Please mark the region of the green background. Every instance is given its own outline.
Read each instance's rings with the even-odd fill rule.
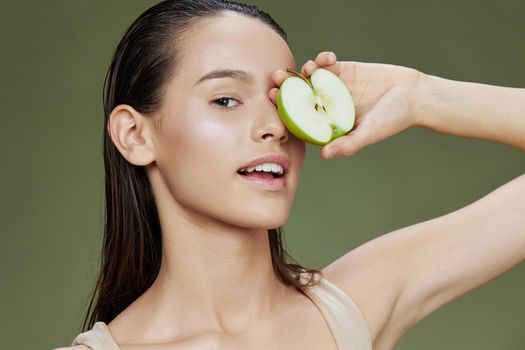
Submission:
[[[103,226],[102,83],[114,49],[121,36],[134,19],[156,2],[135,0],[91,1],[54,0],[4,3],[0,16],[1,53],[1,173],[0,268],[1,307],[0,349],[43,349],[68,345],[79,332],[89,292],[96,275]],[[357,246],[382,234],[459,209],[525,172],[525,153],[507,145],[434,133],[427,130],[413,128],[362,150],[352,157],[327,161],[321,160],[319,147],[308,145],[307,156],[292,213],[284,229],[288,252],[306,266],[320,268]],[[451,79],[525,88],[525,5],[522,0],[502,1],[367,1],[249,1],[270,13],[288,33],[298,66],[321,51],[332,50],[343,60],[388,63],[413,67],[426,73]],[[437,310],[405,334],[395,349],[525,349],[525,264],[521,264],[499,277]]]

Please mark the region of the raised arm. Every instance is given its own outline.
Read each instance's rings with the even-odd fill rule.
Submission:
[[[337,148],[336,157],[351,156],[366,146],[390,137],[412,126],[416,126],[447,134],[484,139],[510,145],[525,151],[525,89],[505,87],[469,82],[456,81],[426,74],[411,68],[396,65],[350,61],[337,61],[335,54],[328,52],[318,54],[315,62],[310,61],[303,65],[301,72],[308,77],[318,66],[328,69],[335,73],[345,82],[353,97],[356,105],[356,125],[347,135],[337,138],[323,147],[321,153],[325,159],[333,158],[330,153]],[[274,73],[274,79],[278,87],[288,77],[289,73],[279,70]],[[268,94],[275,103],[278,88],[274,88]]]
[[[402,335],[419,321],[443,305],[494,278],[525,260],[525,174],[500,187],[471,204],[448,214],[387,233],[368,242],[339,258],[324,269],[325,276],[346,291],[360,308],[370,329],[375,349],[391,349]],[[328,160],[330,148],[337,147],[339,157],[350,156],[364,147],[393,135],[411,126],[423,127],[447,134],[484,139],[507,144],[525,150],[525,89],[501,87],[475,83],[455,81],[424,74],[413,69],[394,65],[354,62],[338,62],[333,53],[321,53],[315,60],[304,65],[302,71],[308,76],[318,66],[330,69],[344,80],[356,101],[356,127],[347,135],[334,140],[323,147],[322,154]],[[273,75],[278,85],[285,77],[281,71]],[[270,97],[275,96],[275,91],[270,91]]]
[[[484,139],[510,145],[525,151],[525,89],[496,86],[484,84],[451,80],[422,73],[419,83],[415,113],[416,119],[416,125],[442,133],[460,136]]]

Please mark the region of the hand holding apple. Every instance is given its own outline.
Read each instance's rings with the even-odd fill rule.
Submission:
[[[345,84],[353,99],[355,106],[355,122],[353,128],[347,133],[333,139],[328,143],[323,145],[322,154],[325,159],[330,159],[329,151],[337,149],[336,156],[350,156],[366,146],[380,141],[396,134],[417,123],[418,83],[423,73],[411,68],[388,64],[366,63],[351,61],[337,61],[336,55],[332,52],[322,52],[317,55],[315,62],[310,60],[304,64],[301,70],[301,74],[308,78],[319,68],[323,68],[337,75]],[[278,104],[277,100],[280,88],[284,82],[296,74],[278,70],[274,73],[273,78],[279,88],[270,89],[269,96],[273,102]]]
[[[296,75],[285,79],[280,87],[277,97],[277,104],[279,115],[289,131],[299,138],[307,142],[318,145],[325,145],[332,140],[345,134],[353,127],[355,119],[355,109],[352,97],[344,83],[334,73],[318,67],[312,74],[309,79],[300,73],[290,70],[286,70]]]

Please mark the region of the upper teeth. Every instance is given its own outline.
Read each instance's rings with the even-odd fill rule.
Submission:
[[[249,172],[258,171],[271,172],[281,174],[283,174],[284,170],[283,169],[279,164],[273,163],[264,163],[256,166],[255,167],[240,169],[241,172],[245,172],[245,171]]]

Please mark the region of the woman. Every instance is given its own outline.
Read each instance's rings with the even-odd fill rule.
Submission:
[[[288,132],[279,118],[275,104],[277,89],[287,76],[286,67],[296,70],[293,55],[286,41],[286,34],[267,14],[249,6],[221,1],[164,1],[150,8],[132,24],[117,48],[108,73],[105,100],[105,151],[107,211],[101,270],[82,332],[73,342],[71,349],[200,349],[205,348],[256,349],[391,349],[405,331],[437,308],[506,271],[525,259],[525,202],[525,176],[520,176],[470,205],[449,214],[386,234],[354,249],[320,271],[310,270],[286,262],[279,229],[287,221],[305,156],[305,143]],[[524,90],[445,80],[400,66],[337,61],[335,54],[324,52],[301,68],[307,76],[320,66],[332,70],[346,83],[356,101],[356,129],[324,146],[321,153],[326,160],[330,149],[337,148],[336,156],[350,156],[365,146],[379,141],[414,125],[445,133],[502,142],[525,150]],[[261,162],[269,165],[261,170],[280,172],[283,167],[285,184],[282,188],[267,188],[238,172]],[[495,99],[506,102],[497,106],[489,102]]]

